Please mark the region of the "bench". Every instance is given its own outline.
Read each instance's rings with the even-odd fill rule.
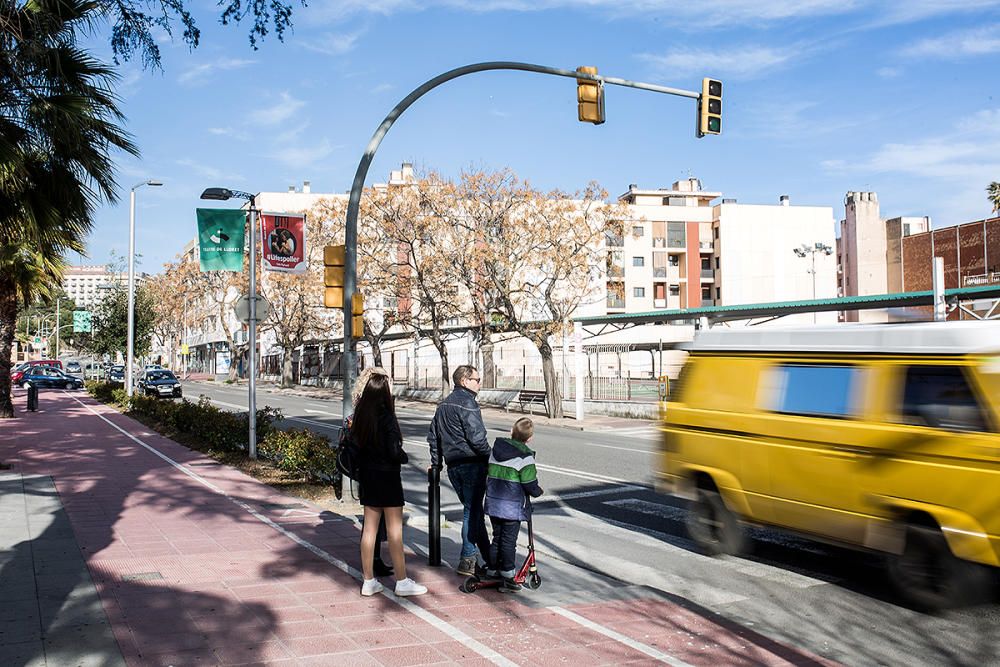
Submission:
[[[505,409],[509,410],[510,403],[516,402],[520,404],[522,412],[528,405],[529,411],[533,414],[532,406],[537,404],[542,406],[547,409],[547,396],[545,390],[532,390],[522,389],[505,405]]]

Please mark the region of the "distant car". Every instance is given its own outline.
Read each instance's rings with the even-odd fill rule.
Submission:
[[[62,369],[62,363],[58,360],[49,360],[43,359],[41,360],[32,360],[24,362],[16,367],[12,372],[11,377],[11,383],[19,386],[22,379],[25,373],[29,368],[40,367],[52,367]]]
[[[107,381],[113,383],[124,384],[125,380],[125,367],[120,365],[116,366],[111,366],[107,372]]]
[[[147,371],[139,382],[139,386],[143,393],[150,396],[156,396],[170,398],[182,396],[182,388],[180,382],[171,371],[162,369]]]
[[[46,387],[51,388],[74,389],[81,389],[84,385],[83,380],[74,376],[68,374],[57,368],[44,366],[32,366],[23,376],[17,384],[23,387],[25,383],[31,383],[33,386],[41,388]]]
[[[144,367],[145,372],[146,371],[155,370],[163,370],[163,366],[159,364],[149,364]]]
[[[81,365],[78,361],[71,361],[66,364],[66,372],[72,374],[78,374],[83,372],[83,369]]]

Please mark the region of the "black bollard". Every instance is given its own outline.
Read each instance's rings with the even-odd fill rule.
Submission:
[[[26,383],[27,391],[27,407],[28,411],[37,411],[38,407],[38,389],[31,381]]]
[[[433,566],[440,566],[441,562],[440,527],[440,468],[432,465],[428,470],[428,511],[429,517],[428,537],[429,541],[428,550],[428,565]]]

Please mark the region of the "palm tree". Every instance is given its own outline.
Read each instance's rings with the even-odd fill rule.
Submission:
[[[1000,182],[994,181],[987,186],[986,190],[988,198],[992,205],[992,212],[995,214],[1000,213]]]
[[[116,124],[124,120],[111,87],[117,75],[76,46],[77,34],[99,18],[97,5],[86,0],[0,0],[0,418],[13,416],[9,379],[11,348],[19,305],[47,296],[49,286],[59,284],[64,266],[63,253],[84,250],[84,241],[91,228],[94,208],[103,201],[115,202],[118,194],[110,152],[118,148],[135,155],[139,152],[126,132]]]

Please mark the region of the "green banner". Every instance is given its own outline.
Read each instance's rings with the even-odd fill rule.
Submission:
[[[199,235],[200,263],[201,271],[243,271],[246,212],[239,209],[207,209],[197,208],[197,215]]]

